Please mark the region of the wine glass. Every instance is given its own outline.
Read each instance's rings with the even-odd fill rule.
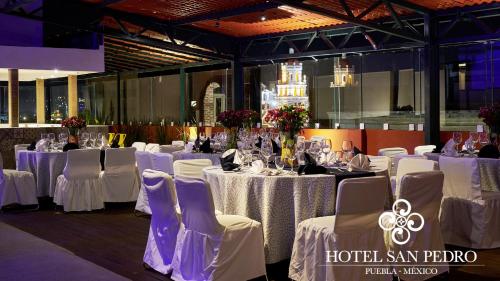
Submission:
[[[47,137],[49,141],[49,151],[53,150],[54,148],[55,141],[56,137],[55,139],[55,134],[53,133],[49,133],[48,132]]]
[[[479,134],[476,132],[470,132],[469,136],[472,142],[471,146],[473,146],[469,149],[471,149],[471,153],[473,153],[475,150],[477,144],[479,140]]]
[[[328,164],[328,156],[331,151],[332,144],[331,139],[323,139],[321,143],[322,151],[322,152],[324,155],[324,163],[327,164]]]
[[[305,142],[303,141],[298,141],[296,145],[296,151],[298,159],[299,165],[302,164],[303,164],[304,160],[303,159],[305,148]]]
[[[81,132],[82,148],[86,148],[87,144],[88,141],[90,137],[88,132],[83,132],[82,134]]]
[[[91,147],[95,147],[96,146],[97,134],[95,132],[91,132],[89,135]]]
[[[353,150],[353,146],[352,141],[346,140],[345,139],[342,143],[342,148],[343,154],[345,161],[348,161],[349,155],[349,153]]]
[[[485,132],[480,132],[478,138],[479,136],[479,142],[481,146],[482,147],[483,147],[488,144],[490,143],[490,141],[487,133]]]
[[[321,146],[320,142],[316,141],[312,141],[308,151],[313,157],[317,162],[318,158],[317,160],[318,156],[321,151]]]
[[[262,140],[260,152],[261,154],[265,159],[266,161],[266,168],[269,168],[269,158],[272,156],[273,152],[273,148],[272,141],[268,138],[266,138]]]
[[[282,156],[275,156],[274,161],[275,161],[275,165],[277,169],[279,174],[281,174],[283,171],[285,164],[284,158],[283,160],[281,157]]]
[[[245,161],[243,162],[248,164],[248,167],[250,167],[252,162],[252,154],[253,146],[248,142],[242,142],[242,149],[245,159]]]
[[[459,146],[462,141],[462,132],[453,132],[453,140],[455,144],[455,148],[458,152],[460,151]]]
[[[46,133],[42,133],[41,136],[41,138],[39,139],[43,140],[47,140],[48,138],[48,134]]]

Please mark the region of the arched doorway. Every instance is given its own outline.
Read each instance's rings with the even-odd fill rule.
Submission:
[[[226,109],[226,98],[219,83],[215,82],[211,82],[207,87],[205,91],[205,94],[203,102],[203,108],[204,112],[203,117],[203,121],[206,126],[215,126],[216,118],[218,114]]]

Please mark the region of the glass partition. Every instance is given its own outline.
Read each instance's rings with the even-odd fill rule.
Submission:
[[[36,123],[36,87],[29,85],[20,85],[19,90],[19,123]]]

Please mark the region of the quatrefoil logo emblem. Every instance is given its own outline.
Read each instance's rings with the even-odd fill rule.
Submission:
[[[385,212],[380,215],[378,223],[381,228],[385,231],[390,231],[393,242],[399,245],[404,245],[410,240],[411,232],[415,232],[419,231],[423,228],[424,224],[424,220],[423,216],[415,212],[411,214],[411,205],[408,200],[403,199],[399,199],[395,201],[392,207],[392,212]]]

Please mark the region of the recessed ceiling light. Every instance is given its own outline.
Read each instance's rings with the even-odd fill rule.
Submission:
[[[264,15],[263,14],[260,18],[261,21],[266,21],[267,17]]]

